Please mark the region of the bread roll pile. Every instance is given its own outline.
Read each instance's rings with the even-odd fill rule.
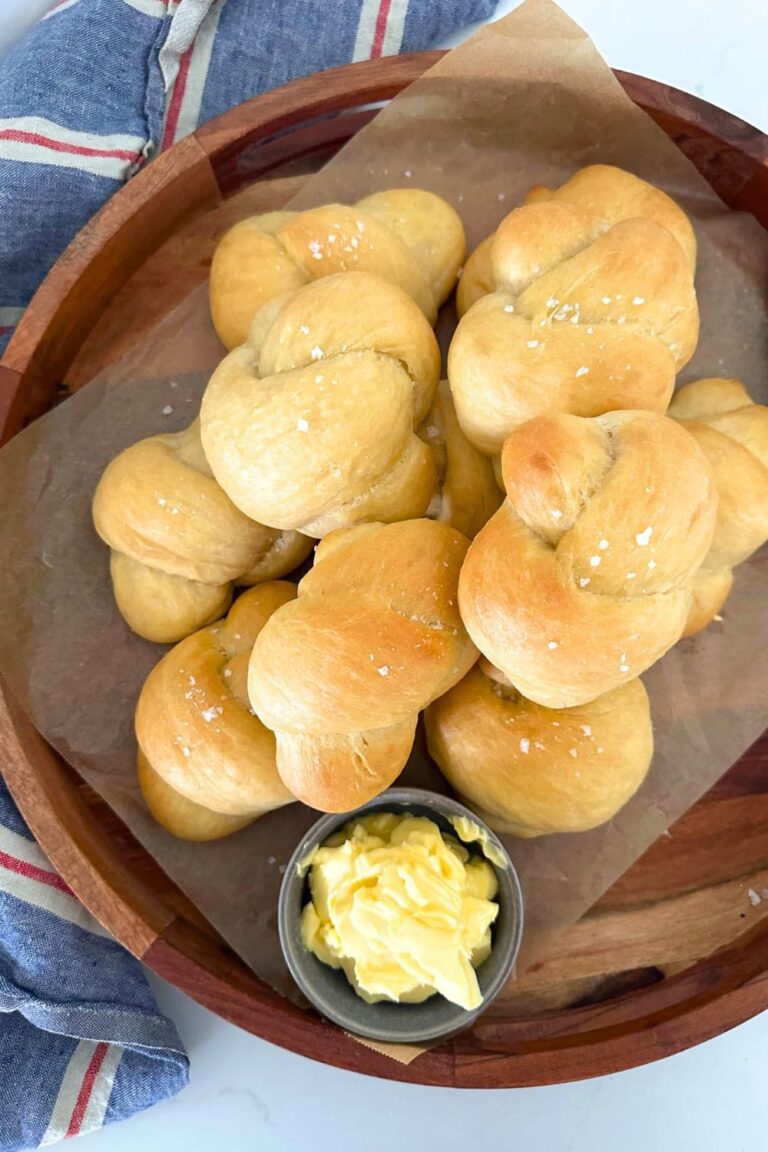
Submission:
[[[360,202],[246,219],[223,238],[212,265],[210,299],[216,329],[229,350],[207,385],[198,426],[129,447],[105,472],[94,499],[94,523],[111,550],[115,598],[129,625],[152,640],[182,639],[149,674],[136,712],[140,783],[151,812],[172,833],[194,840],[226,835],[293,798],[324,811],[351,811],[392,784],[409,758],[420,713],[424,711],[429,751],[454,789],[495,828],[520,836],[583,832],[610,819],[639,789],[652,762],[653,738],[648,697],[639,676],[677,642],[717,617],[733,581],[733,569],[768,539],[768,415],[736,380],[701,380],[672,395],[676,376],[696,350],[699,320],[694,283],[696,244],[689,220],[667,195],[631,174],[601,164],[580,171],[558,189],[535,187],[468,259],[456,296],[460,320],[450,348],[446,383],[431,323],[456,282],[464,252],[464,229],[453,208],[430,193],[410,189],[377,193]],[[272,581],[293,569],[317,539],[320,543],[299,585]],[[221,619],[237,585],[259,581]]]

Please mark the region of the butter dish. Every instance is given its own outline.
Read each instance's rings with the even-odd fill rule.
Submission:
[[[448,797],[426,790],[400,788],[388,790],[354,812],[326,814],[312,826],[297,847],[287,867],[280,894],[278,913],[280,938],[286,963],[298,986],[321,1014],[352,1034],[389,1043],[414,1044],[437,1040],[451,1035],[470,1024],[500,991],[514,968],[523,932],[523,899],[519,880],[509,855],[494,833],[467,808]],[[500,908],[492,927],[491,951],[475,970],[482,998],[480,1005],[469,1011],[436,993],[416,1004],[383,1000],[370,1004],[359,996],[343,971],[325,964],[303,943],[301,927],[302,911],[310,899],[308,876],[314,852],[332,836],[357,820],[379,813],[405,814],[432,819],[442,833],[464,844],[471,854],[483,857],[492,867],[499,885],[495,898]]]

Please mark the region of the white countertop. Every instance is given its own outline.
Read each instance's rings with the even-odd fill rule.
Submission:
[[[762,1152],[768,1139],[768,1013],[700,1047],[641,1069],[578,1084],[505,1091],[452,1091],[379,1081],[316,1064],[259,1040],[222,1021],[158,979],[151,977],[161,1006],[175,1021],[191,1055],[191,1085],[179,1096],[133,1119],[83,1138],[88,1152],[151,1152],[163,1148],[193,1152],[232,1152],[261,1147],[269,1152],[330,1151],[349,1145],[370,1152],[390,1152],[391,1147],[456,1152],[477,1145],[545,1152],[651,1152]],[[765,82],[765,51],[768,40],[768,5],[762,0],[561,0],[562,6],[588,29],[611,65],[662,80],[700,95],[768,131],[768,86]],[[30,20],[50,7],[52,0],[1,0],[0,55]],[[517,6],[515,0],[505,0],[498,7],[499,16]]]

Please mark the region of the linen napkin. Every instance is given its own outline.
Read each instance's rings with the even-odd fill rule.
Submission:
[[[139,962],[114,941],[78,901],[35,842],[0,779],[0,1147],[2,1151],[44,1146],[128,1116],[167,1096],[174,1094],[187,1083],[188,1060],[173,1024],[159,1013]]]

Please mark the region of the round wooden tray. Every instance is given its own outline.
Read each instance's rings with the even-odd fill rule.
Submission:
[[[559,1082],[615,1071],[670,1054],[728,1029],[768,1006],[768,832],[768,738],[764,738],[562,938],[561,946],[465,1033],[405,1066],[363,1046],[317,1016],[287,1003],[246,968],[103,803],[45,743],[6,691],[0,705],[0,765],[17,802],[49,857],[87,907],[134,953],[158,973],[225,1018],[283,1047],[335,1065],[392,1079],[448,1086],[503,1087]],[[439,52],[364,62],[298,81],[251,101],[203,127],[156,160],[113,198],[69,246],[30,304],[0,367],[0,429],[5,439],[132,344],[205,276],[216,240],[235,218],[284,203],[302,181],[373,115],[362,106],[390,98],[438,60]],[[750,211],[768,227],[768,138],[728,114],[666,86],[618,72],[625,90],[670,135],[729,204]]]

